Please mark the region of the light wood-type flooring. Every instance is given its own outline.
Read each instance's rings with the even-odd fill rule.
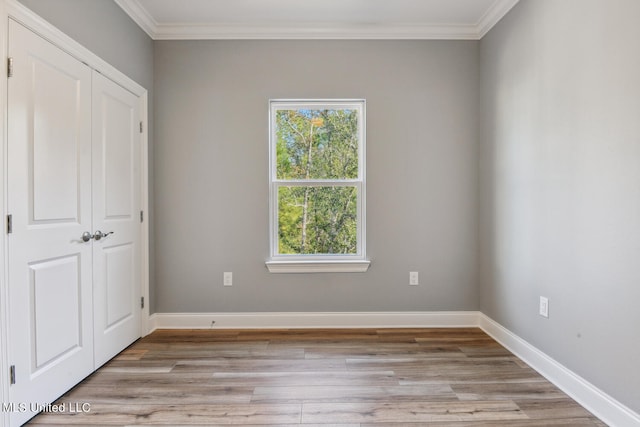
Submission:
[[[65,413],[43,413],[32,420],[31,425],[88,425],[92,426],[165,425],[177,426],[196,425],[288,426],[293,425],[358,427],[417,426],[459,427],[476,426],[578,426],[606,426],[553,385],[479,329],[475,328],[448,329],[258,330],[159,330],[135,343],[56,402]]]

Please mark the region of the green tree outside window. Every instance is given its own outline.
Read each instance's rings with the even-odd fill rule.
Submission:
[[[271,111],[272,139],[272,203],[277,204],[274,213],[277,218],[273,225],[277,227],[277,243],[275,247],[278,255],[360,255],[362,251],[360,242],[363,192],[363,102],[312,101],[308,102],[273,102]]]

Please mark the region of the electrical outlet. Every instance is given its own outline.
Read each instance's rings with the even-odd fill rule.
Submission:
[[[409,285],[415,286],[419,284],[419,273],[414,271],[409,273]]]
[[[539,314],[544,317],[547,318],[549,317],[549,301],[547,297],[540,296],[539,305]]]
[[[223,275],[223,286],[232,286],[232,276],[233,278],[232,272],[224,272]]]

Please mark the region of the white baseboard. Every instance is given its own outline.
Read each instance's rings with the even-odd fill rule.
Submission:
[[[294,329],[307,328],[372,328],[429,327],[477,327],[480,313],[472,311],[464,312],[326,312],[298,313],[294,312],[274,313],[157,313],[150,316],[149,323],[151,330],[160,329],[257,329],[280,328]]]
[[[541,351],[482,313],[478,316],[480,328],[506,348],[521,359],[568,395],[588,410],[610,426],[621,427],[640,427],[640,415],[636,413]]]
[[[640,427],[640,415],[630,409],[510,331],[480,312],[476,311],[459,311],[457,312],[326,312],[298,313],[294,312],[274,313],[157,313],[150,316],[148,323],[151,331],[158,329],[271,329],[340,328],[392,328],[415,327],[479,327],[505,347],[595,415],[609,425],[617,427]]]

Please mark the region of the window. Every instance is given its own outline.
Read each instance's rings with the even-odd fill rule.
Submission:
[[[365,252],[365,106],[364,100],[320,100],[298,101],[276,100],[270,102],[270,201],[271,257],[266,264],[271,272],[349,272],[366,271],[369,265]]]

